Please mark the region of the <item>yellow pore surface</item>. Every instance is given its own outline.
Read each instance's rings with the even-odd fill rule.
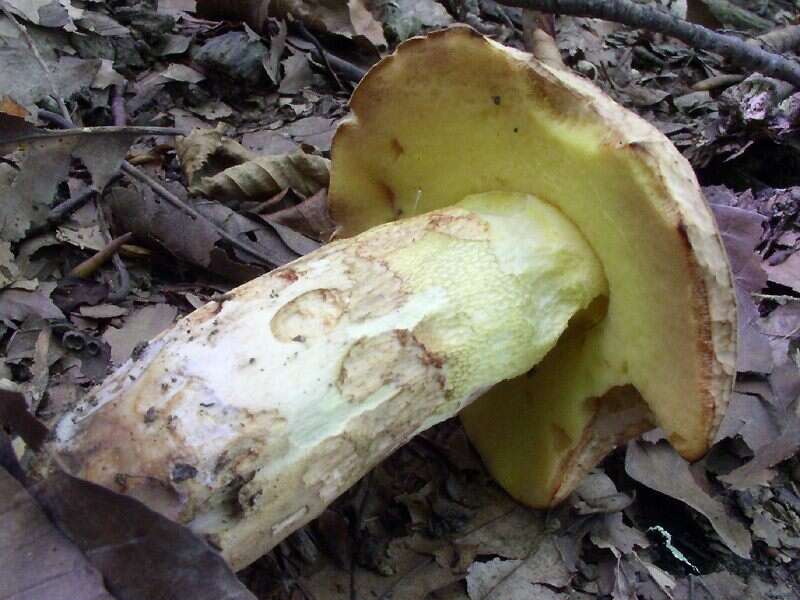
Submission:
[[[583,444],[600,398],[613,387],[631,384],[641,394],[678,450],[689,459],[704,453],[713,416],[713,401],[706,395],[707,356],[703,356],[708,324],[692,302],[703,301],[704,290],[693,273],[692,257],[674,202],[650,166],[651,152],[674,152],[665,140],[655,139],[663,148],[619,142],[619,136],[631,123],[629,114],[599,116],[578,83],[561,84],[553,74],[465,30],[407,43],[397,54],[374,69],[351,100],[352,118],[341,126],[334,143],[331,188],[332,214],[350,236],[376,225],[451,205],[469,195],[495,190],[531,194],[554,206],[577,227],[603,265],[609,291],[607,311],[600,322],[570,339],[531,374],[501,386],[462,413],[467,430],[493,475],[518,499],[539,507],[550,504],[564,478],[561,472]],[[484,361],[497,361],[488,348]]]
[[[423,294],[444,298],[444,302],[431,302],[419,307],[421,316],[413,334],[433,355],[444,359],[447,374],[446,393],[459,402],[501,381],[525,373],[553,348],[575,314],[589,306],[593,299],[606,293],[606,284],[600,263],[575,227],[556,209],[530,195],[502,192],[492,192],[467,197],[452,208],[431,215],[428,233],[382,258],[389,269],[398,275],[415,295]],[[380,238],[380,229],[366,235]]]

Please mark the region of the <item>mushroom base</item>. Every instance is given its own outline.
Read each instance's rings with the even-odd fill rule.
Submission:
[[[56,460],[69,472],[136,497],[163,514],[186,524],[217,546],[234,569],[244,567],[314,517],[383,458],[419,432],[451,416],[498,382],[525,374],[551,350],[574,316],[607,291],[602,267],[576,228],[553,207],[528,195],[492,192],[468,197],[456,206],[375,228],[356,237],[334,243],[236,289],[187,316],[114,373],[59,422],[52,448]]]

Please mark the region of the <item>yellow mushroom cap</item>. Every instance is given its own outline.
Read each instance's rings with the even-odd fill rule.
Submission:
[[[379,224],[455,204],[468,195],[492,191],[529,193],[555,206],[577,226],[602,263],[610,290],[602,316],[590,325],[575,323],[554,349],[531,373],[497,386],[462,413],[466,429],[493,475],[513,496],[533,506],[547,506],[564,498],[588,470],[619,444],[655,424],[661,427],[680,454],[691,461],[706,452],[727,404],[735,372],[736,308],[729,266],[718,232],[690,165],[657,129],[616,103],[589,82],[565,70],[551,68],[532,59],[528,54],[497,44],[464,26],[409,40],[370,71],[352,95],[350,116],[341,123],[333,142],[330,193],[331,213],[347,237]]]

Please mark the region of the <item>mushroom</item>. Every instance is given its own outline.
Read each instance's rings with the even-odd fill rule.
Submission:
[[[620,443],[657,424],[680,454],[691,461],[706,452],[725,407],[734,375],[735,304],[727,258],[691,167],[662,134],[574,74],[538,63],[526,54],[495,43],[463,26],[407,41],[370,71],[351,97],[352,114],[339,126],[332,149],[331,210],[344,238],[238,288],[188,315],[119,369],[58,423],[51,447],[56,461],[69,472],[134,496],[207,538],[235,569],[247,565],[320,512],[378,462],[423,429],[458,413],[493,476],[517,499],[532,506],[548,506],[564,498],[588,470]]]

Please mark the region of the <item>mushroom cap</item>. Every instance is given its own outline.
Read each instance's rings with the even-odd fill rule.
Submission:
[[[498,385],[461,413],[466,429],[492,474],[515,498],[534,506],[548,506],[564,498],[588,471],[617,445],[658,424],[679,453],[689,461],[701,457],[708,448],[726,407],[735,373],[736,311],[731,275],[724,248],[691,166],[658,130],[573,73],[544,65],[525,53],[497,44],[467,27],[455,27],[408,40],[367,74],[351,97],[351,115],[343,121],[333,139],[330,208],[343,236],[351,236],[382,223],[454,204],[467,195],[497,190],[532,194],[558,208],[582,232],[603,265],[609,288],[608,298],[597,302],[595,314],[580,315],[550,354],[528,374]]]

